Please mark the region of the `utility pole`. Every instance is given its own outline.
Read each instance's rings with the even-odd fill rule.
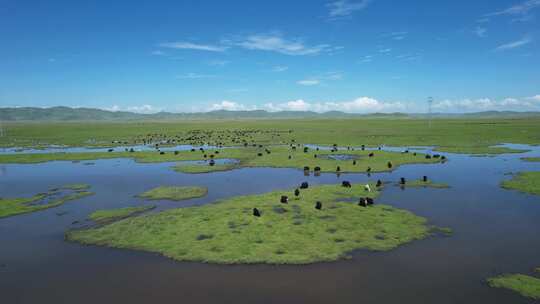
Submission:
[[[432,120],[432,111],[433,97],[428,97],[428,101],[427,99],[428,105],[428,128],[431,128]]]

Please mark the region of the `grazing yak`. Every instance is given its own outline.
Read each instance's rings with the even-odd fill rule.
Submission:
[[[300,194],[300,192],[298,188],[296,190],[295,188],[294,194],[297,198]]]
[[[424,175],[422,180],[424,181],[422,182],[427,182],[428,181],[428,177]]]
[[[372,152],[368,154],[368,157],[374,157],[374,153]]]
[[[257,208],[253,208],[253,216],[259,217],[261,216],[260,212]]]
[[[337,166],[336,171],[338,172],[342,171],[341,170],[340,166]]]
[[[368,167],[366,170],[367,173],[370,173],[372,171],[371,167]]]
[[[364,190],[368,192],[371,192],[371,189],[369,184],[367,184],[364,186]]]
[[[390,170],[393,166],[392,162],[389,161],[387,164],[387,165]]]
[[[365,145],[361,145],[361,150],[364,151],[365,149]]]
[[[356,160],[353,160],[353,163],[351,164],[356,165],[357,161],[356,163]]]
[[[376,187],[381,187],[383,184],[381,180],[377,180]]]
[[[304,171],[309,171],[310,169],[310,167],[308,166],[304,166],[303,170],[304,168]]]
[[[303,182],[300,187],[300,189],[308,189],[309,187],[308,182]]]
[[[431,155],[427,154],[425,155],[425,159],[431,159],[432,158]]]
[[[359,200],[359,201],[358,205],[363,207],[367,207],[368,206],[366,198],[361,197]]]
[[[348,181],[342,181],[342,187],[344,187],[351,188],[352,186],[350,182]]]
[[[405,185],[406,183],[406,179],[403,177],[400,178],[400,183],[401,185]]]
[[[319,201],[317,201],[315,207],[317,210],[321,210],[322,208],[322,203]]]
[[[210,166],[214,166],[215,164],[215,162],[212,158],[209,163]]]
[[[179,153],[179,151],[174,151],[174,155],[178,155]]]
[[[280,199],[280,202],[286,204],[288,203],[288,196],[286,196],[282,195]]]
[[[111,149],[108,149],[108,152],[113,152],[115,150]]]
[[[308,152],[309,148],[308,147],[304,147],[303,152],[306,153]]]
[[[319,166],[318,167],[317,165],[314,169],[315,172],[319,171],[320,173],[321,169]]]
[[[288,157],[289,160],[293,158],[292,157],[290,154]]]
[[[163,155],[166,153],[162,151],[158,154]]]

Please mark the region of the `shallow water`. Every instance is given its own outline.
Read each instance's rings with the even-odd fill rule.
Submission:
[[[506,290],[489,288],[484,282],[487,277],[505,272],[529,273],[532,268],[540,266],[540,197],[499,188],[500,181],[512,177],[506,173],[540,169],[540,163],[522,162],[519,157],[540,155],[540,147],[527,147],[531,152],[520,154],[505,154],[493,157],[475,157],[445,153],[450,160],[443,164],[415,165],[403,166],[390,173],[364,174],[327,174],[304,176],[303,171],[294,169],[250,168],[207,174],[183,174],[170,170],[173,163],[143,164],[127,159],[96,160],[91,166],[83,163],[55,162],[27,165],[0,165],[0,197],[31,196],[66,184],[87,183],[96,195],[69,202],[59,207],[0,220],[0,291],[3,303],[86,303],[107,302],[154,303],[304,303],[528,303],[532,302]],[[434,225],[453,228],[454,234],[449,237],[435,237],[414,242],[388,252],[355,252],[351,260],[300,266],[230,266],[176,262],[156,254],[68,243],[63,241],[63,234],[67,229],[84,225],[88,214],[98,209],[157,204],[156,212],[169,208],[204,204],[226,197],[292,188],[307,180],[310,184],[375,181],[379,179],[394,183],[401,177],[411,180],[419,178],[426,174],[432,181],[450,184],[451,189],[405,188],[387,185],[376,203],[384,203],[408,210],[425,217]],[[181,202],[159,201],[146,202],[133,196],[160,185],[206,185],[209,189],[208,196]]]

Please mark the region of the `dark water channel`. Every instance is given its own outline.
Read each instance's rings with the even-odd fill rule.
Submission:
[[[540,156],[540,147],[530,147],[531,152],[520,154],[506,154],[493,157],[473,157],[446,153],[450,160],[444,164],[402,166],[391,173],[373,174],[370,178],[364,174],[327,174],[306,177],[302,171],[291,169],[250,168],[207,174],[183,174],[169,170],[172,163],[140,164],[128,159],[96,160],[91,164],[60,162],[26,165],[0,165],[0,197],[28,197],[66,184],[87,183],[96,194],[44,211],[0,219],[0,298],[3,303],[308,303],[532,303],[510,291],[488,288],[484,278],[506,272],[530,273],[531,269],[540,266],[540,197],[501,189],[498,183],[511,177],[506,173],[527,170],[540,170],[540,163],[528,163],[519,159],[525,156]],[[196,263],[181,263],[150,253],[81,245],[64,241],[63,236],[67,229],[86,224],[85,219],[93,210],[150,204],[158,204],[157,212],[163,209],[203,204],[227,197],[292,188],[304,181],[314,184],[340,182],[345,179],[354,182],[365,182],[380,179],[395,183],[402,177],[415,180],[425,174],[436,182],[448,183],[452,188],[444,189],[386,187],[377,203],[383,203],[406,209],[426,218],[434,225],[453,228],[454,234],[449,237],[435,237],[411,243],[388,252],[355,252],[351,260],[300,266],[226,266]],[[160,201],[146,202],[133,196],[160,185],[205,185],[210,189],[207,197],[181,202]]]

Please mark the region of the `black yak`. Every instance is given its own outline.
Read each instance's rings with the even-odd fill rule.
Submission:
[[[366,197],[367,204],[369,205],[373,205],[374,203],[374,199],[369,197]]]
[[[322,203],[319,201],[317,201],[315,207],[317,210],[321,210],[322,208]]]
[[[400,178],[400,183],[401,185],[405,185],[406,183],[406,179],[403,177]]]
[[[338,172],[342,171],[341,170],[340,166],[337,166],[336,171]]]
[[[261,215],[258,209],[257,208],[253,208],[253,216],[260,217]]]
[[[288,203],[288,196],[286,196],[282,195],[280,199],[281,204],[282,203],[286,203],[284,204]]]
[[[346,187],[348,188],[352,187],[351,183],[348,181],[342,181],[342,187]]]
[[[389,161],[387,164],[387,165],[390,170],[393,166],[392,162]]]
[[[300,194],[300,191],[297,187],[297,189],[295,189],[294,194],[297,198]]]
[[[353,163],[351,164],[356,165],[356,160],[353,160]]]
[[[373,157],[374,155],[374,153],[372,152],[368,154],[369,157]]]
[[[359,200],[359,201],[358,205],[363,207],[367,207],[368,203],[367,205],[367,201],[366,198],[361,197]]]
[[[308,189],[309,187],[308,182],[303,182],[300,187],[300,189]]]
[[[382,185],[382,181],[381,180],[377,180],[376,187],[381,187]]]
[[[422,182],[427,182],[428,181],[428,177],[424,175],[422,180],[424,181]]]
[[[304,168],[304,171],[309,171],[310,169],[310,167],[308,166],[304,166],[303,170]]]

